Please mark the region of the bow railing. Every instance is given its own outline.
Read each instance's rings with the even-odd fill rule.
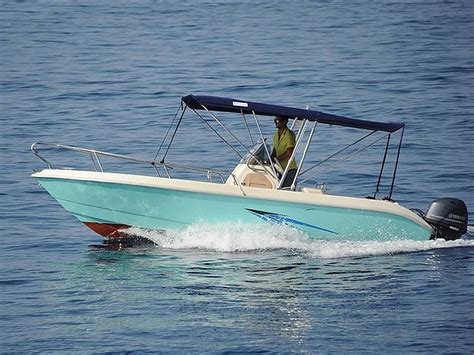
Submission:
[[[35,156],[46,164],[49,169],[54,169],[53,165],[51,161],[46,159],[39,151],[43,148],[56,149],[89,155],[96,171],[99,172],[105,172],[103,160],[101,158],[109,158],[140,163],[150,166],[153,168],[158,177],[163,177],[172,178],[171,174],[171,170],[179,170],[205,174],[207,180],[212,182],[214,175],[218,177],[223,184],[225,181],[223,173],[212,169],[166,162],[159,162],[152,160],[148,160],[131,156],[112,153],[98,150],[54,143],[36,142],[31,145],[31,150]]]

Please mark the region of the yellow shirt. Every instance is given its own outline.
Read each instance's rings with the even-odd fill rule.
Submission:
[[[286,152],[288,148],[294,148],[296,143],[295,139],[295,135],[290,129],[286,128],[285,129],[279,138],[278,130],[274,133],[273,138],[273,146],[276,152],[277,157],[281,155]],[[290,162],[289,170],[293,169],[297,169],[297,165],[294,159]],[[279,162],[284,170],[288,163],[288,159],[285,159]]]

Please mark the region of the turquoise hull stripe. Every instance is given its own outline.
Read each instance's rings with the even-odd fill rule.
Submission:
[[[243,196],[226,196],[123,184],[95,182],[52,178],[39,178],[41,185],[66,209],[83,222],[89,222],[132,225],[136,227],[162,229],[183,229],[192,224],[200,222],[211,224],[226,222],[261,223],[262,218],[253,211],[264,211],[270,214],[272,223],[283,223],[299,229],[316,239],[345,240],[387,240],[396,238],[418,240],[428,240],[431,232],[414,222],[399,216],[381,212],[361,210],[257,199]]]

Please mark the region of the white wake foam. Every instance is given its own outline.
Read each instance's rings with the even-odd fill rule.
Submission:
[[[254,225],[229,223],[222,223],[217,225],[195,224],[182,231],[174,231],[162,232],[154,230],[131,228],[126,231],[128,234],[148,239],[160,247],[170,249],[198,249],[222,252],[240,252],[273,250],[284,249],[301,252],[313,257],[322,258],[338,258],[347,257],[383,255],[455,247],[474,246],[474,240],[461,239],[456,241],[433,240],[421,241],[400,240],[382,241],[330,241],[312,240],[304,233],[289,227],[275,225],[259,224]]]

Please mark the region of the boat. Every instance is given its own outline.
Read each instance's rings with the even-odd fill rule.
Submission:
[[[154,159],[148,159],[56,143],[34,142],[30,149],[47,166],[32,173],[42,187],[63,207],[96,233],[110,239],[127,237],[130,228],[151,229],[166,233],[171,230],[183,230],[196,223],[216,224],[224,222],[249,224],[262,223],[283,225],[300,230],[313,239],[344,241],[404,239],[413,240],[427,240],[436,238],[457,239],[467,232],[468,216],[466,204],[461,200],[453,198],[442,198],[432,201],[426,212],[405,207],[393,200],[393,194],[405,127],[404,123],[362,120],[312,110],[215,96],[188,95],[183,97]],[[309,179],[302,179],[318,166],[366,140],[376,133],[382,136],[376,140],[385,147],[374,194],[369,196],[350,196],[331,194],[325,184],[306,183]],[[192,126],[194,131],[198,122],[208,128],[238,156],[238,161],[230,173],[200,166],[169,162],[169,150],[174,146],[178,135],[189,120],[189,114],[193,117]],[[287,117],[296,136],[296,144],[290,160],[295,159],[298,165],[297,172],[290,186],[281,186],[289,171],[270,158],[271,149],[263,132],[263,126],[276,116]],[[309,148],[314,140],[316,129],[320,124],[363,132],[364,136],[327,157],[307,166]],[[58,150],[72,154],[83,154],[93,162],[93,170],[59,167],[44,156]],[[135,163],[148,168],[151,173],[137,173],[105,171],[104,159],[111,159],[128,165]],[[228,122],[218,115],[239,117],[249,137],[246,142],[230,128]],[[387,196],[379,198],[381,183],[390,153],[394,155]],[[393,144],[392,136],[399,138],[395,150]]]

